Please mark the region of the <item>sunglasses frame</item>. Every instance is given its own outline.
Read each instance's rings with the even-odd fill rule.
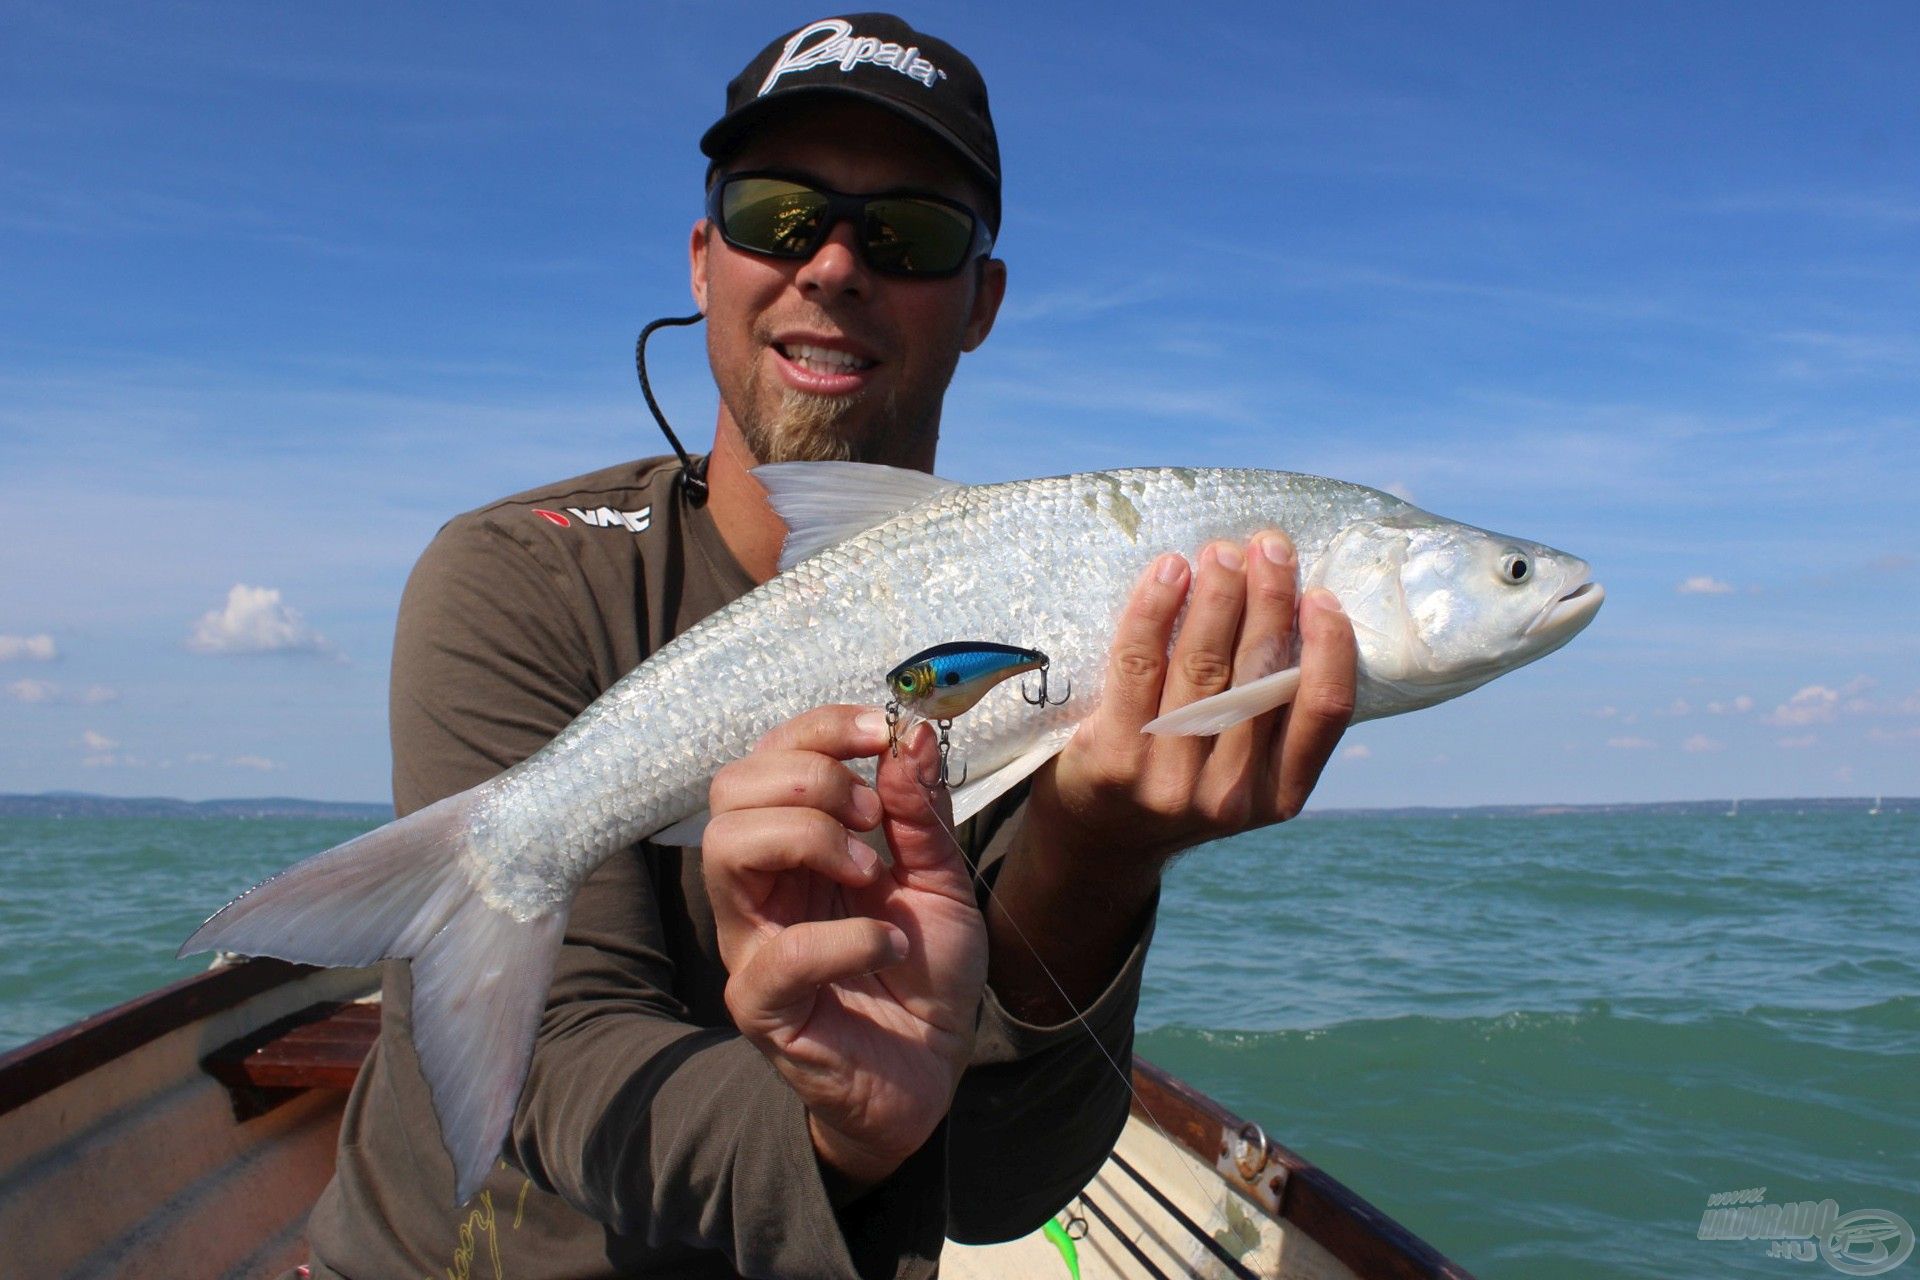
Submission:
[[[982,216],[962,202],[919,189],[903,188],[859,195],[836,191],[805,175],[781,170],[753,170],[721,174],[709,188],[706,203],[707,216],[728,245],[754,255],[788,261],[810,260],[841,221],[852,221],[863,262],[873,272],[897,279],[944,279],[953,277],[990,252],[995,240]],[[876,262],[864,234],[864,217],[870,202],[912,198],[966,215],[972,228],[968,246],[958,264],[948,270],[897,270]],[[728,230],[723,208],[724,192],[731,181],[765,179],[793,184],[827,200],[824,222],[803,250],[789,253],[761,248],[736,240]]]

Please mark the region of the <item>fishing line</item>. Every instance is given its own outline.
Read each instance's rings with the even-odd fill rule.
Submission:
[[[999,906],[1002,914],[1041,969],[1077,1022],[1084,1028],[1095,1047],[1127,1090],[1132,1099],[1166,1143],[1182,1156],[1185,1150],[1173,1139],[1102,1042],[1088,1021],[1047,965],[1030,939],[980,868],[974,867],[955,831],[939,813],[932,791],[915,770],[909,768],[936,823],[949,838],[964,861],[968,863],[974,882],[985,890],[990,900]],[[1183,1158],[1177,1161],[1193,1183],[1202,1203],[1212,1207],[1216,1204],[1212,1195]],[[1175,1211],[1174,1216],[1185,1225],[1190,1225],[1184,1216]]]

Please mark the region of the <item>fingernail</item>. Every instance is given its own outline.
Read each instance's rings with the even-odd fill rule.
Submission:
[[[909,953],[910,947],[909,941],[905,933],[896,927],[889,926],[889,950],[893,960],[897,962],[906,958]]]
[[[1164,585],[1173,585],[1183,577],[1186,567],[1184,559],[1177,554],[1167,554],[1159,558],[1155,563],[1154,569],[1156,581]]]
[[[1309,596],[1318,600],[1321,607],[1334,614],[1343,614],[1344,610],[1338,597],[1331,590],[1321,587],[1310,592]]]
[[[1223,568],[1233,572],[1238,572],[1244,568],[1245,561],[1241,548],[1232,542],[1223,542],[1214,545],[1212,549],[1216,563]]]
[[[875,851],[862,842],[849,837],[847,851],[850,859],[863,876],[870,875],[880,860]]]
[[[857,716],[854,722],[855,729],[870,741],[884,738],[887,726],[885,713],[878,709],[868,709]]]
[[[1296,556],[1289,540],[1274,534],[1263,534],[1255,540],[1263,556],[1273,565],[1284,568],[1293,566],[1296,561]]]
[[[857,784],[852,791],[851,806],[856,817],[867,823],[877,822],[882,815],[882,804],[875,790],[863,784]]]

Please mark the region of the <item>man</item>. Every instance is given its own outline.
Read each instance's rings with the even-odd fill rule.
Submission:
[[[410,974],[389,965],[382,1036],[348,1103],[337,1173],[309,1224],[316,1276],[929,1276],[943,1238],[1003,1239],[1035,1228],[1086,1183],[1125,1120],[1132,1021],[1161,869],[1180,849],[1298,811],[1352,706],[1352,630],[1323,593],[1298,604],[1304,685],[1292,709],[1211,740],[1150,740],[1138,727],[1158,713],[1275,668],[1295,641],[1295,567],[1282,536],[1156,561],[1119,621],[1103,705],[1024,797],[981,816],[956,847],[912,779],[931,759],[924,736],[896,761],[873,709],[824,707],[789,722],[716,778],[703,851],[640,847],[609,860],[579,892],[505,1156],[477,1198],[453,1210],[452,1177],[409,1039]],[[947,379],[991,330],[1007,277],[989,250],[1001,213],[998,148],[978,71],[955,49],[885,14],[815,22],[773,43],[730,84],[727,113],[707,134],[710,215],[693,226],[689,261],[721,404],[701,496],[678,461],[658,458],[541,488],[455,519],[434,540],[409,583],[396,641],[393,700],[396,805],[403,813],[470,786],[529,755],[658,646],[773,573],[784,530],[749,471],[763,461],[838,457],[931,469]],[[893,853],[885,866],[848,840],[877,828]],[[838,762],[879,756],[871,789]],[[981,907],[967,861],[994,887]]]

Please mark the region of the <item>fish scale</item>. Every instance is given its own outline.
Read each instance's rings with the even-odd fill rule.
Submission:
[[[1590,620],[1603,595],[1576,557],[1435,517],[1379,490],[1308,475],[1236,469],[1128,469],[970,487],[862,464],[790,464],[758,472],[790,530],[789,568],[670,642],[591,705],[547,746],[496,778],[299,864],[235,900],[200,928],[181,952],[214,947],[311,963],[362,965],[401,955],[414,965],[413,1035],[464,1201],[485,1177],[512,1116],[573,893],[605,858],[648,837],[671,838],[702,812],[712,775],[774,727],[819,704],[885,702],[885,675],[905,656],[953,640],[983,640],[1045,650],[1065,703],[1035,708],[1010,685],[992,689],[954,729],[972,783],[954,796],[957,822],[1043,762],[1100,703],[1113,625],[1142,570],[1164,551],[1193,554],[1214,538],[1244,542],[1263,527],[1285,529],[1298,551],[1301,585],[1333,588],[1353,622],[1358,653],[1355,720],[1441,702],[1559,647]],[[1291,699],[1300,672],[1289,667],[1160,717],[1148,731],[1212,733]]]
[[[1190,552],[1216,537],[1243,541],[1260,528],[1282,526],[1294,539],[1304,574],[1332,535],[1354,519],[1410,506],[1380,491],[1315,477],[1242,470],[1131,469],[962,488],[810,558],[686,632],[616,685],[540,752],[516,768],[488,807],[497,839],[475,850],[480,877],[496,900],[519,913],[551,909],[613,852],[700,811],[715,765],[742,756],[767,730],[817,705],[885,702],[884,674],[901,656],[963,635],[1044,648],[1075,693],[1064,705],[1037,712],[1009,689],[994,692],[966,717],[961,740],[969,771],[990,773],[1053,727],[1078,722],[1098,704],[1113,621],[1142,568],[1163,551]],[[804,663],[795,671],[765,644],[767,634],[817,633],[829,661]]]

